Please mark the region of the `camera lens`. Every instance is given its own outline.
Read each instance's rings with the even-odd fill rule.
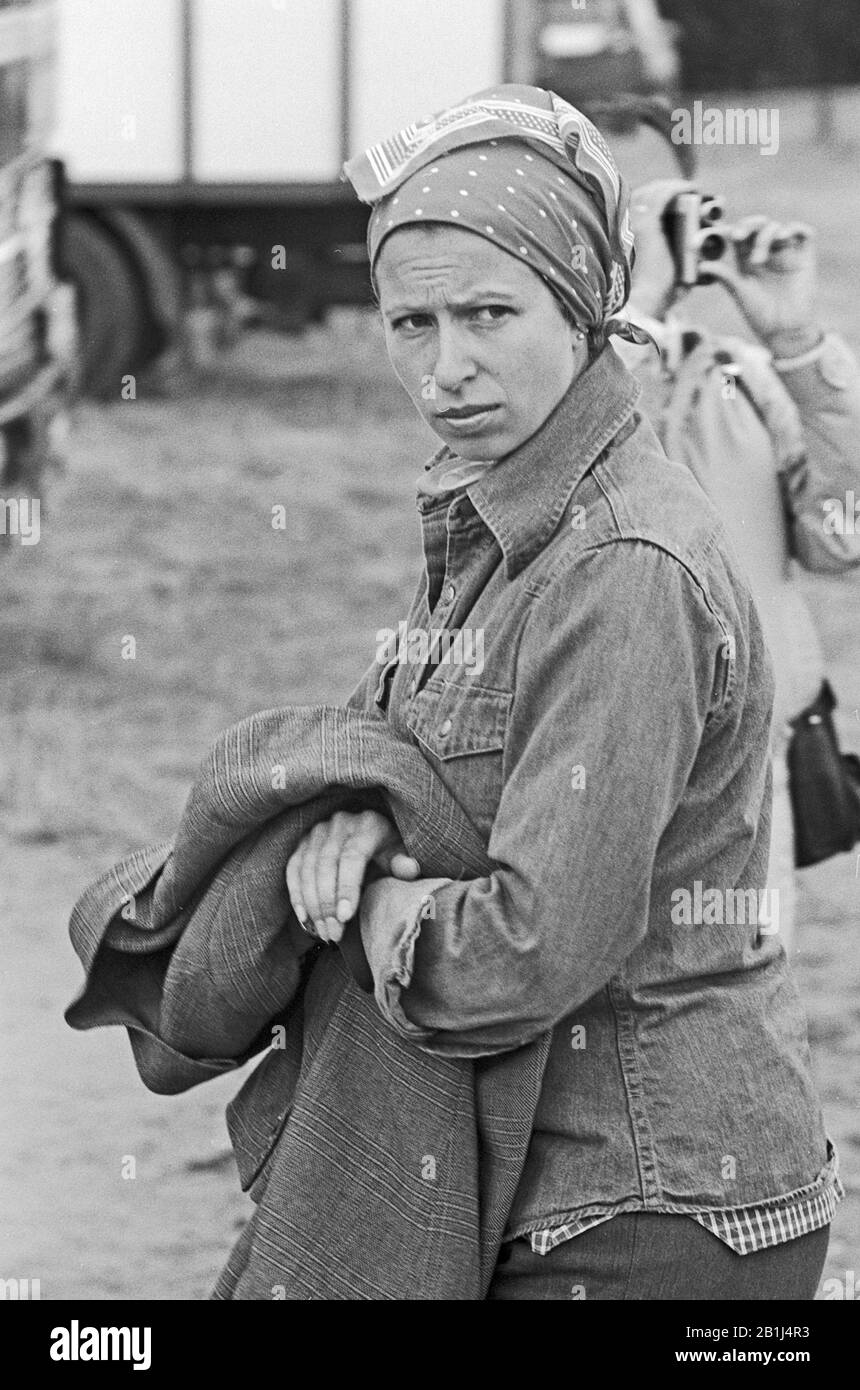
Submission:
[[[723,218],[723,199],[705,195],[702,199],[700,210],[700,225],[704,227],[715,224]]]
[[[699,251],[700,259],[706,261],[715,261],[721,259],[725,252],[727,243],[725,235],[721,233],[709,231],[703,235],[699,245]]]

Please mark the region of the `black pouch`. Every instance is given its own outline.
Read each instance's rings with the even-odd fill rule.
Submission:
[[[860,757],[840,752],[832,716],[837,701],[829,684],[825,681],[816,700],[791,722],[793,733],[787,752],[790,791],[795,837],[795,863],[798,868],[806,867],[848,850],[860,839]]]

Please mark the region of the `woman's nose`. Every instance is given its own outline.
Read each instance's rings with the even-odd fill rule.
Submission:
[[[454,392],[465,382],[476,375],[476,366],[465,331],[454,325],[439,324],[436,362],[433,375],[438,389],[443,391]]]

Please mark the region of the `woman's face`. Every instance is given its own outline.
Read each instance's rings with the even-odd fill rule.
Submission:
[[[577,340],[556,299],[537,273],[481,236],[467,230],[438,224],[397,229],[383,245],[375,271],[389,355],[397,376],[431,429],[461,457],[471,460],[498,460],[519,447],[539,429],[588,361],[587,342]]]

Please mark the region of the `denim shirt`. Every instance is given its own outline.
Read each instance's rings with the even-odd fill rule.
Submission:
[[[528,1157],[509,1230],[517,1235],[579,1211],[729,1209],[823,1191],[837,1183],[812,1079],[803,1011],[777,931],[779,905],[764,898],[770,826],[769,734],[774,681],[759,619],[716,512],[687,468],[668,461],[651,427],[635,410],[640,388],[610,347],[578,379],[535,437],[453,497],[419,497],[425,563],[397,656],[368,672],[350,702],[376,712],[419,748],[488,841],[494,871],[482,878],[427,882],[428,897],[416,911],[416,885],[383,878],[364,892],[360,923],[380,1007],[392,1027],[438,1055],[478,1059],[518,1047],[552,1028],[552,1045]],[[419,633],[442,630],[462,638],[422,665]]]

